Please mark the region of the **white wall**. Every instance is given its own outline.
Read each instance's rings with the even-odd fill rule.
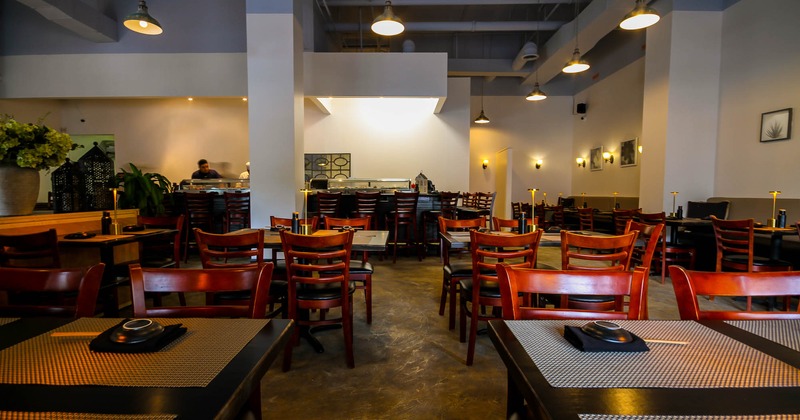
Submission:
[[[589,196],[612,196],[613,192],[619,192],[619,197],[639,197],[640,159],[635,166],[620,167],[620,145],[622,141],[640,138],[644,153],[647,153],[647,139],[641,138],[644,76],[644,59],[640,59],[593,85],[575,96],[575,103],[587,103],[587,111],[583,119],[577,115],[572,118],[574,125],[574,152],[569,161],[572,177],[572,187],[573,195],[579,195],[584,192]],[[591,171],[589,159],[591,148],[602,147],[614,155],[614,164],[604,163],[602,171]],[[578,157],[582,157],[587,160],[586,168],[578,167],[574,159]],[[638,154],[637,158],[644,157]]]
[[[548,193],[548,202],[555,202],[560,191],[566,196],[571,194],[571,174],[574,161],[572,143],[573,120],[570,97],[550,97],[544,101],[529,102],[523,97],[486,96],[484,100],[484,109],[491,122],[484,125],[472,124],[469,163],[470,178],[469,191],[495,191],[496,164],[495,155],[498,151],[508,148],[513,150],[510,166],[512,170],[510,201],[530,202],[532,198],[527,188],[535,188]],[[473,97],[470,121],[477,116],[481,109],[480,97]],[[534,165],[537,159],[543,160],[543,166],[537,170]],[[488,168],[483,170],[480,163],[485,159],[489,160]],[[543,193],[537,193],[537,201],[541,201]]]
[[[781,198],[800,198],[800,167],[797,162],[800,155],[800,129],[797,115],[800,110],[800,84],[797,79],[800,72],[800,28],[797,21],[800,14],[800,2],[793,0],[771,0],[763,1],[745,0],[737,3],[725,11],[722,27],[722,61],[720,103],[719,136],[716,149],[717,161],[714,196],[769,198],[768,190],[782,190]],[[793,107],[794,119],[792,138],[788,140],[760,143],[759,138],[761,113]],[[789,215],[794,221],[799,215]]]

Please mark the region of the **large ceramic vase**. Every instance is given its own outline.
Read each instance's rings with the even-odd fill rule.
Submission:
[[[34,208],[39,194],[39,184],[40,182],[39,171],[29,168],[21,168],[15,165],[0,164],[0,216],[27,215],[33,213]]]

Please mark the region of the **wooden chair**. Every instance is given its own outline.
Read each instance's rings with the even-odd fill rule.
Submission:
[[[341,192],[319,192],[316,194],[317,200],[317,205],[318,209],[317,214],[320,219],[323,219],[327,217],[340,217],[340,210],[342,194]]]
[[[712,215],[711,219],[716,241],[716,272],[727,271],[761,272],[770,271],[792,271],[791,263],[780,260],[773,260],[768,257],[754,256],[754,219],[730,220],[719,219]],[[747,311],[751,310],[752,304],[752,298],[747,296]]]
[[[476,207],[477,193],[464,192],[462,195],[462,206],[467,207]]]
[[[265,265],[264,254],[264,229],[236,232],[225,234],[213,234],[195,228],[194,232],[199,250],[202,267],[206,269],[233,268],[256,268]],[[274,304],[285,304],[287,296],[287,281],[273,278],[274,265],[270,270],[270,288],[267,300],[270,310],[270,317],[274,316],[279,312],[274,310]],[[240,305],[253,298],[246,292],[228,292],[224,293],[208,293],[207,298],[208,304],[227,302]]]
[[[451,219],[455,219],[457,210],[457,201],[461,192],[439,192],[440,210],[428,210],[422,212],[423,223],[421,225],[421,229],[420,236],[423,249],[423,257],[427,256],[428,247],[432,245],[439,245],[438,224],[439,217],[443,217]],[[433,236],[428,234],[433,232]]]
[[[156,228],[173,229],[177,231],[172,238],[156,239],[148,240],[140,242],[140,264],[145,267],[156,268],[164,268],[169,267],[180,268],[180,262],[181,238],[183,238],[183,232],[185,216],[183,214],[176,216],[137,216],[137,224],[149,228]]]
[[[191,234],[194,228],[199,228],[209,232],[213,230],[214,221],[213,218],[213,196],[209,193],[204,192],[188,193],[184,194],[185,200],[185,209],[184,213],[186,225],[185,233],[184,256],[184,262],[188,262],[188,255],[190,242],[195,236]]]
[[[682,265],[690,270],[694,269],[696,258],[696,249],[693,247],[672,243],[667,243],[666,236],[666,228],[662,230],[662,237],[660,242],[657,246],[653,257],[654,267],[656,267],[661,276],[661,284],[665,283],[665,277],[669,274],[667,268],[670,265]],[[650,225],[655,224],[666,223],[666,216],[664,212],[658,213],[640,213],[638,217],[641,222]]]
[[[481,233],[475,230],[470,231],[472,263],[472,277],[459,279],[460,291],[460,341],[465,342],[467,315],[470,319],[470,328],[466,363],[469,367],[473,364],[478,322],[502,318],[498,310],[502,305],[500,290],[497,286],[496,264],[500,261],[513,267],[528,268],[535,268],[539,243],[544,230],[538,229],[533,232],[520,235],[508,234],[504,235]],[[480,313],[488,306],[493,307],[493,311],[488,313]]]
[[[461,196],[461,192],[445,192],[440,192],[441,210],[441,216],[448,219],[455,219],[457,211],[458,200]],[[437,219],[437,226],[438,224],[438,217]]]
[[[512,213],[512,217],[513,219],[517,219],[519,218],[522,211],[521,206],[521,202],[511,202]]]
[[[620,235],[624,233],[627,221],[634,218],[637,214],[637,210],[624,210],[614,209],[612,212],[612,217],[614,225],[614,229],[615,235]]]
[[[702,310],[699,306],[697,295],[726,296],[768,297],[777,296],[800,296],[800,272],[762,272],[758,273],[710,272],[691,271],[679,266],[670,266],[669,269],[681,319],[686,320],[721,319],[727,320],[734,319],[750,320],[755,319],[800,319],[800,304],[797,311],[791,312],[788,304],[785,311],[752,311],[750,306],[744,311],[724,311]]]
[[[94,316],[97,299],[105,265],[100,263],[87,268],[22,268],[0,267],[0,290],[8,293],[8,302],[0,305],[0,316],[56,316],[80,318]]]
[[[551,211],[553,214],[553,221],[550,227],[554,226],[560,229],[566,229],[564,209],[563,206],[547,206],[544,211]]]
[[[440,253],[442,257],[443,269],[443,277],[439,311],[439,315],[443,317],[446,304],[449,296],[450,307],[449,312],[448,325],[451,330],[455,328],[456,310],[456,299],[458,292],[458,280],[464,278],[472,278],[472,265],[471,261],[461,261],[455,262],[451,261],[451,254],[469,252],[469,249],[463,250],[454,250],[446,249],[444,239],[440,239]],[[440,216],[439,223],[439,229],[440,233],[459,231],[463,232],[484,227],[484,219],[480,218],[474,219],[447,219]]]
[[[224,268],[211,270],[199,269],[176,269],[143,268],[138,264],[130,265],[131,289],[134,317],[202,317],[206,318],[217,317],[244,317],[254,319],[265,318],[269,295],[272,264],[268,263],[259,267],[245,268]],[[248,294],[249,299],[241,304],[214,305],[207,303],[201,306],[184,306],[147,308],[145,296],[149,293],[173,293],[183,293],[198,292],[207,294],[230,293]],[[261,384],[257,381],[248,399],[248,408],[256,419],[261,419]]]
[[[378,230],[378,224],[377,207],[381,197],[381,193],[378,191],[355,191],[355,209],[352,213],[352,217],[356,218],[371,217],[371,230]]]
[[[492,217],[492,229],[495,231],[501,231],[507,229],[512,232],[518,232],[519,219],[504,219],[496,217]],[[532,219],[526,216],[526,226],[534,225],[538,225],[539,220],[537,216]]]
[[[251,220],[250,215],[251,211],[250,202],[250,192],[224,192],[223,195],[225,205],[224,222],[224,232],[230,232],[239,229],[246,229],[251,227]]]
[[[594,208],[578,208],[579,226],[580,231],[594,231]]]
[[[487,220],[491,220],[493,213],[493,209],[494,199],[496,194],[492,192],[476,192],[474,207],[485,210],[488,210]]]
[[[354,369],[352,299],[355,288],[350,284],[349,268],[353,236],[353,230],[329,235],[297,235],[284,231],[280,232],[283,248],[287,263],[289,277],[288,310],[289,317],[300,327],[309,327],[313,325],[323,325],[342,324],[343,330],[347,366]],[[292,348],[298,344],[301,329],[295,328],[291,343],[285,348],[283,370],[287,371],[291,368]],[[328,310],[337,307],[341,308],[341,314],[339,318],[328,319],[323,316]],[[319,320],[310,320],[309,310],[320,310]]]
[[[37,268],[58,268],[61,266],[58,246],[58,235],[56,229],[54,228],[49,230],[35,233],[12,235],[0,235],[0,267]]]
[[[393,263],[396,263],[398,245],[401,229],[404,231],[405,246],[416,250],[420,253],[416,243],[415,235],[418,229],[417,222],[417,208],[419,192],[409,192],[397,191],[394,195],[394,209],[385,215],[385,225],[392,235],[393,241]],[[421,261],[421,254],[419,258]]]
[[[367,324],[371,324],[372,318],[372,276],[374,273],[374,267],[368,262],[369,254],[367,251],[361,253],[361,258],[355,260],[351,258],[349,266],[350,280],[355,283],[356,289],[364,290],[366,305],[366,316]],[[325,217],[325,227],[329,230],[342,228],[348,226],[354,229],[369,230],[371,225],[371,218],[368,216],[361,218],[353,218],[345,219],[329,217]]]
[[[613,271],[628,271],[629,269],[637,232],[614,236],[593,236],[583,235],[566,231],[561,231],[561,244],[562,270]],[[569,307],[582,309],[601,310],[622,310],[623,302],[610,296],[577,296],[573,297],[562,293],[560,306],[564,308]]]
[[[630,319],[635,320],[646,319],[643,305],[646,300],[646,288],[647,276],[644,268],[638,267],[633,271],[608,272],[567,270],[561,271],[517,268],[504,264],[497,264],[498,281],[501,297],[503,318],[507,320],[540,319]],[[610,311],[578,309],[563,307],[558,308],[523,306],[519,294],[567,294],[571,296],[588,295],[605,295],[614,296],[616,300],[624,300],[627,296],[628,302],[626,310],[615,309]]]
[[[632,252],[631,265],[635,267],[641,267],[646,270],[646,275],[649,280],[649,277],[654,255],[658,247],[663,245],[664,241],[664,232],[665,224],[649,225],[632,220],[628,220],[626,226],[625,233],[636,231],[639,233]],[[648,316],[648,303],[645,299],[642,303],[643,310],[646,319]],[[646,297],[648,288],[649,282],[645,280],[644,287]]]

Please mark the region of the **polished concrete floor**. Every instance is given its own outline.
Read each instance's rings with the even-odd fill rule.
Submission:
[[[373,324],[366,325],[364,300],[361,294],[354,297],[354,333],[355,369],[348,369],[345,363],[342,330],[332,330],[314,334],[325,346],[325,353],[318,354],[304,340],[294,349],[292,368],[288,373],[281,370],[281,360],[277,360],[262,381],[263,413],[266,419],[324,418],[329,419],[378,419],[435,418],[442,419],[483,418],[501,419],[505,415],[506,371],[488,336],[478,335],[474,365],[470,367],[465,364],[467,344],[459,342],[457,331],[448,330],[446,317],[438,316],[442,271],[438,257],[432,256],[420,262],[414,257],[399,257],[396,265],[387,259],[370,258],[375,265],[373,281]],[[668,278],[662,285],[659,277],[651,277],[649,288],[650,319],[679,319],[674,295]],[[560,265],[559,248],[540,248],[539,262],[555,266]],[[701,305],[721,308],[740,307],[744,304],[718,297],[712,302],[703,299]]]

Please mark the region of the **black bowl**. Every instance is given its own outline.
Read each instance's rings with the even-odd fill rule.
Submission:
[[[582,326],[581,330],[589,336],[605,341],[615,343],[628,343],[633,341],[633,337],[630,332],[626,330],[616,323],[608,321],[592,321]]]
[[[116,328],[109,336],[110,340],[117,343],[132,344],[143,342],[159,335],[164,331],[164,327],[160,324],[149,319],[134,319],[124,323]]]

